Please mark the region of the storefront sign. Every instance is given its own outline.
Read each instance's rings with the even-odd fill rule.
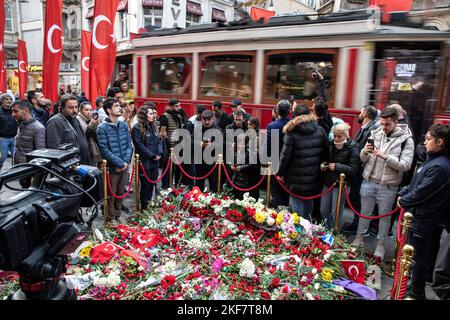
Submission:
[[[28,71],[31,72],[42,72],[43,68],[42,65],[29,65],[28,67]]]
[[[416,68],[416,64],[397,64],[396,67],[396,76],[399,77],[408,77],[408,78],[412,77],[415,73]]]
[[[186,22],[186,0],[167,0],[164,9],[164,13],[165,19],[163,27],[168,28],[185,28]]]
[[[143,0],[142,3],[143,6],[146,7],[163,7],[163,0]]]

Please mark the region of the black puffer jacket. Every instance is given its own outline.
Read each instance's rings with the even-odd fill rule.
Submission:
[[[290,121],[286,125],[283,130],[285,134],[284,139],[284,144],[281,152],[280,167],[279,165],[278,176],[285,177],[285,181],[291,192],[303,196],[309,196],[314,195],[318,192],[322,185],[320,165],[322,161],[328,161],[328,140],[325,132],[318,124],[315,115],[301,115]]]
[[[329,187],[335,182],[340,180],[340,174],[344,173],[346,177],[346,181],[352,181],[354,176],[356,176],[359,170],[360,164],[359,152],[354,141],[349,139],[348,139],[341,150],[336,148],[333,141],[329,145],[329,163],[336,163],[336,167],[334,171],[329,170],[325,171],[324,180],[324,185]],[[339,186],[337,183],[337,187]]]

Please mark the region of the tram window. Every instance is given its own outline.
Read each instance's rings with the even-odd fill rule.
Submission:
[[[218,56],[211,56],[203,57],[201,61],[201,73],[200,96],[207,96],[236,97],[245,99],[253,97],[252,82],[253,84],[253,56],[249,55],[222,55]]]
[[[312,53],[281,53],[269,55],[266,70],[266,80],[264,94],[265,99],[283,99],[292,96],[299,100],[310,100],[320,95],[322,90],[328,100],[332,99],[333,72],[334,70],[333,62],[334,54]],[[316,70],[325,78],[322,87],[313,74]]]
[[[185,57],[164,57],[162,58],[155,58],[151,59],[150,64],[151,71],[150,94],[189,94],[191,79],[192,59]]]

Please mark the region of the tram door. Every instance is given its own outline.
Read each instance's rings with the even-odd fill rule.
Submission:
[[[413,132],[413,136],[416,143],[421,142],[427,130],[433,124],[433,116],[438,110],[438,103],[440,72],[443,64],[442,51],[437,50],[389,49],[384,51],[383,57],[378,66],[375,105],[378,109],[383,109],[388,106],[395,103],[400,104],[407,113],[406,117],[410,127]]]

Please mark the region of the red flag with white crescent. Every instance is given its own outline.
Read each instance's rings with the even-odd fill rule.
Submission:
[[[54,102],[58,101],[58,88],[59,72],[63,49],[63,44],[62,13],[62,0],[47,0],[46,3],[45,26],[43,64],[43,95],[54,103]]]
[[[366,270],[364,265],[364,261],[360,260],[342,260],[340,261],[349,280],[352,280],[358,283],[364,284],[365,282],[365,278]]]
[[[6,58],[4,44],[5,22],[5,2],[4,0],[0,0],[0,90],[4,93],[6,92],[7,88],[6,63]]]
[[[99,245],[98,245],[92,249],[90,253],[91,257],[91,263],[95,263],[99,262],[102,264],[110,260],[114,255],[120,251],[120,247],[111,242],[105,242]]]
[[[89,81],[90,51],[92,35],[91,32],[83,30],[82,33],[81,58],[82,56],[81,65],[81,89],[85,92],[85,96],[90,100],[89,87]]]
[[[18,67],[19,89],[20,98],[25,100],[25,96],[27,91],[28,69],[28,57],[26,43],[25,41],[19,39],[18,42]]]
[[[159,232],[157,231],[152,230],[148,229],[146,229],[141,232],[138,232],[134,234],[130,242],[133,247],[139,249],[152,247],[156,245],[160,242],[161,242],[161,238]]]
[[[96,98],[101,95],[105,95],[112,76],[116,55],[116,42],[114,34],[114,30],[115,18],[119,2],[119,0],[111,0],[109,1],[96,1],[95,3],[92,32],[92,40],[90,56],[90,79],[89,84],[90,88],[89,92],[91,102],[94,103]]]

